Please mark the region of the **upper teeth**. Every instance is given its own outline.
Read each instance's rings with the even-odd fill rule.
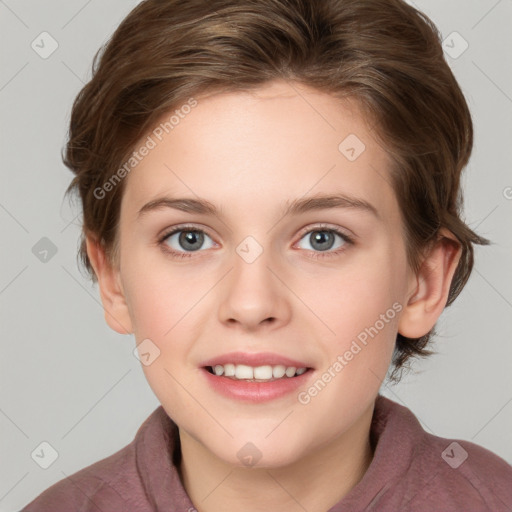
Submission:
[[[285,376],[290,377],[303,374],[306,370],[306,368],[286,367],[283,365],[276,365],[274,366],[268,365],[253,367],[241,364],[227,364],[223,365],[216,365],[212,368],[216,376],[223,375],[227,377],[233,377],[237,379],[249,379],[268,380],[274,378],[281,378]]]

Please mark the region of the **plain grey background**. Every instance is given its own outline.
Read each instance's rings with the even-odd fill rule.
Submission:
[[[0,69],[1,163],[0,214],[2,241],[0,280],[0,314],[2,328],[0,418],[0,511],[17,511],[51,484],[119,450],[132,440],[139,426],[159,404],[145,380],[140,364],[133,354],[135,339],[112,332],[105,322],[97,288],[87,282],[77,268],[76,255],[80,226],[79,205],[71,206],[62,197],[72,177],[60,160],[73,99],[90,76],[91,58],[137,1],[61,0],[0,0],[1,65]],[[466,96],[475,122],[475,148],[464,178],[466,222],[479,233],[493,241],[494,245],[476,249],[476,264],[470,281],[455,303],[442,314],[434,347],[440,353],[416,364],[398,386],[383,385],[381,393],[411,409],[427,431],[442,437],[468,440],[488,448],[512,464],[512,346],[510,334],[512,311],[512,175],[511,171],[512,79],[512,0],[416,0],[414,4],[432,18],[446,39],[446,57]],[[59,456],[46,470],[39,466],[46,462],[33,454],[44,452],[48,458],[52,452],[43,442],[49,443]],[[45,236],[54,246],[43,261],[37,255]]]

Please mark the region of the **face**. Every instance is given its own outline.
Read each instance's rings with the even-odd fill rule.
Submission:
[[[142,366],[148,382],[169,416],[180,426],[180,434],[194,440],[210,453],[228,463],[240,465],[244,455],[252,455],[261,466],[276,467],[295,462],[349,432],[373,403],[391,360],[400,312],[410,284],[399,209],[389,178],[390,161],[353,101],[337,99],[311,89],[274,82],[253,93],[235,93],[197,97],[197,105],[160,139],[149,133],[156,145],[128,175],[121,207],[119,280],[134,335],[150,363]],[[285,368],[307,368],[301,375],[279,377]],[[198,208],[198,201],[205,201],[214,213]],[[235,379],[249,376],[261,382]],[[206,369],[217,366],[217,376]]]

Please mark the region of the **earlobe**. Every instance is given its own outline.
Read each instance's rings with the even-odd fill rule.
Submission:
[[[420,338],[429,332],[434,326],[445,307],[447,302],[451,283],[462,253],[461,246],[452,233],[444,228],[440,230],[438,240],[423,261],[420,269],[414,279],[415,283],[407,298],[407,302],[399,321],[398,332],[402,335],[409,338]]]
[[[121,282],[118,269],[112,268],[108,261],[103,246],[91,235],[86,235],[86,246],[89,259],[97,277],[101,300],[103,305],[106,322],[112,329],[120,334],[131,334],[133,331],[132,323]]]

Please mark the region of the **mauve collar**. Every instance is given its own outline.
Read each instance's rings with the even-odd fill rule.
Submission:
[[[337,512],[343,510],[356,510],[352,507],[371,505],[372,501],[378,501],[381,494],[386,492],[392,480],[407,471],[408,456],[397,457],[395,452],[398,442],[402,452],[411,452],[414,448],[414,444],[420,440],[422,431],[419,423],[409,410],[379,394],[376,398],[371,427],[371,440],[375,450],[373,460],[362,479],[340,502],[330,508],[328,512]],[[173,510],[186,512],[196,510],[182,484],[178,471],[181,454],[178,427],[169,417],[161,405],[148,418],[138,431],[136,443],[136,463],[141,482],[148,500],[155,511],[168,512]]]
[[[150,416],[143,425],[140,438],[136,445],[136,462],[139,475],[148,500],[155,511],[162,512],[195,510],[193,505],[181,482],[176,464],[179,460],[180,452],[178,427],[169,417],[161,405]]]

